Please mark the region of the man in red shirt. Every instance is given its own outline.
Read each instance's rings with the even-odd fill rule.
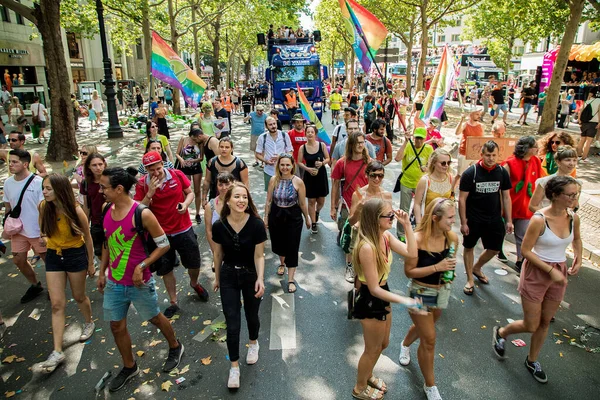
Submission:
[[[372,133],[366,136],[366,140],[370,142],[374,146],[377,160],[383,163],[384,166],[388,164],[392,161],[392,145],[389,139],[385,137],[387,124],[385,120],[381,119],[377,119],[371,124]]]
[[[302,114],[298,113],[293,116],[292,121],[293,127],[288,133],[293,149],[293,157],[297,164],[298,161],[298,155],[300,147],[306,143],[307,141],[305,134],[305,121]],[[297,169],[297,176],[301,177],[300,173],[300,169]]]
[[[168,238],[170,247],[169,251],[158,261],[151,265],[151,271],[162,277],[170,299],[171,304],[164,312],[165,317],[170,318],[180,310],[177,304],[176,282],[173,270],[176,264],[176,250],[179,254],[183,265],[188,271],[191,286],[196,292],[202,301],[207,301],[209,296],[207,291],[198,283],[201,259],[196,235],[192,228],[192,224],[188,210],[189,205],[194,201],[194,195],[190,182],[182,172],[176,169],[164,169],[162,157],[157,151],[150,151],[143,156],[142,162],[148,173],[142,176],[137,184],[134,199],[149,207],[156,217]],[[148,245],[152,252],[153,242],[149,240]]]

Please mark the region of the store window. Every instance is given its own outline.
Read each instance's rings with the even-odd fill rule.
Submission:
[[[66,35],[70,58],[73,59],[79,60],[83,59],[81,52],[81,42],[75,33],[67,32]]]
[[[4,6],[0,6],[0,17],[1,21],[6,22],[10,22],[10,18],[9,16],[8,9]]]

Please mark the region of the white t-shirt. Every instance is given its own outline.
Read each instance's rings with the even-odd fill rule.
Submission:
[[[278,130],[276,140],[274,140],[268,131],[260,135],[257,141],[256,153],[263,154],[264,159],[268,160],[283,153],[290,153],[294,150],[290,139],[287,133]],[[275,176],[275,165],[264,164],[264,173],[270,176]]]
[[[22,235],[29,238],[36,238],[40,237],[39,216],[38,205],[43,200],[42,187],[43,180],[40,176],[36,176],[27,188],[22,201],[20,218],[23,224]],[[17,204],[23,188],[31,175],[30,173],[24,180],[16,181],[14,176],[7,178],[4,184],[4,192],[3,201],[10,203],[11,209],[15,208]]]
[[[35,103],[31,105],[31,108],[32,116],[39,116],[39,120],[45,122],[46,120],[45,111],[46,109],[44,105],[40,103]]]
[[[91,100],[92,108],[98,113],[104,112],[103,111],[103,102],[101,98],[100,97],[97,99],[93,99]]]
[[[160,87],[157,89],[157,93],[158,97],[164,97],[164,89],[163,87]]]

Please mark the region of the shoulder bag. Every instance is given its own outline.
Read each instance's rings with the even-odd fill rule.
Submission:
[[[24,195],[28,187],[34,179],[36,175],[32,174],[28,180],[23,188],[18,201],[15,207],[6,217],[4,221],[4,225],[3,238],[8,239],[11,237],[20,233],[23,228],[23,224],[20,218],[21,210],[21,206]]]
[[[416,161],[418,162],[420,167],[422,167],[419,156],[424,149],[425,145],[422,146],[420,151],[417,154],[415,146],[414,145],[410,139],[409,140],[415,154],[415,158],[402,170],[397,179],[394,187],[393,192],[396,193],[400,191],[401,181],[401,179],[405,171]]]

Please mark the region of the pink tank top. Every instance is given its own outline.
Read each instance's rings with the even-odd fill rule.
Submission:
[[[124,219],[117,221],[113,220],[112,213],[113,207],[106,213],[103,223],[105,235],[107,239],[109,254],[109,265],[108,278],[114,282],[126,286],[134,286],[132,278],[135,267],[147,257],[142,242],[137,233],[133,224],[133,219],[134,213],[139,203],[135,202]],[[147,267],[143,272],[143,279],[145,283],[150,279],[152,274]]]

